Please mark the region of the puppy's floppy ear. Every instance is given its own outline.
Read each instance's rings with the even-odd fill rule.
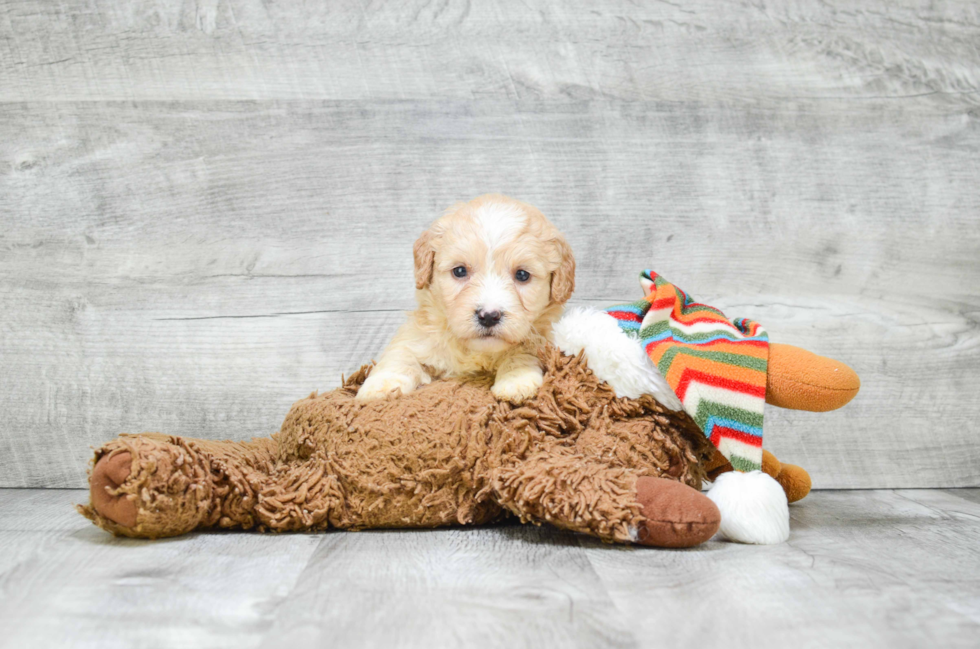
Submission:
[[[432,243],[433,236],[431,232],[427,230],[418,238],[413,247],[414,261],[415,284],[417,289],[421,289],[425,288],[430,284],[433,274],[433,268],[435,253]]]
[[[552,240],[561,258],[558,268],[552,273],[551,284],[551,300],[556,303],[563,304],[571,297],[575,287],[575,271],[576,263],[571,248],[563,236],[559,235]]]

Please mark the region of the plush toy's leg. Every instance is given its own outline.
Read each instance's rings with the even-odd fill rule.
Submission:
[[[788,502],[792,503],[800,500],[807,496],[812,486],[811,479],[807,471],[799,466],[782,463],[771,453],[763,449],[762,471],[777,480],[785,492]],[[733,471],[732,466],[717,449],[705,466],[708,480],[715,482],[721,474]]]
[[[716,448],[711,457],[705,464],[705,469],[708,480],[715,481],[717,477],[723,473],[733,471],[733,468],[729,461]],[[767,450],[763,449],[762,467],[762,471],[774,478],[777,478],[781,470],[781,463],[772,453]]]
[[[271,437],[250,442],[218,442],[174,437],[156,434],[122,435],[97,451],[90,477],[90,505],[78,507],[80,512],[104,529],[125,536],[156,538],[182,534],[201,526],[251,527],[259,523],[255,514],[257,492],[265,486],[275,459],[275,442]]]
[[[837,409],[848,403],[860,390],[860,378],[850,367],[836,360],[820,356],[806,350],[789,345],[770,343],[769,350],[766,396],[767,403],[784,408],[820,412]]]
[[[722,512],[721,536],[742,542],[767,544],[784,541],[789,535],[789,518],[787,504],[803,499],[810,492],[811,484],[809,474],[801,467],[781,463],[774,455],[763,449],[762,472],[732,473],[732,465],[717,451],[705,464],[706,476],[714,483],[708,495],[717,504]],[[785,408],[822,412],[842,407],[856,395],[860,387],[860,380],[854,371],[842,363],[790,345],[770,344],[767,376],[766,403]]]
[[[789,503],[793,503],[803,499],[808,495],[811,489],[812,485],[811,479],[807,471],[801,467],[796,465],[781,463],[779,473],[773,477],[779,482],[785,492]]]
[[[639,476],[634,470],[610,466],[591,458],[556,449],[495,470],[493,474],[493,485],[499,503],[526,522],[548,523],[567,529],[588,533],[606,540],[637,543],[660,547],[690,547],[708,540],[719,529],[720,515],[714,503],[692,487],[669,479]]]

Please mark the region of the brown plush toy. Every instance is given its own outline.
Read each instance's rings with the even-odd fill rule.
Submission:
[[[536,398],[520,407],[493,398],[488,381],[438,381],[403,396],[363,404],[353,397],[371,370],[365,366],[335,391],[309,397],[294,404],[277,435],[248,442],[218,442],[149,434],[118,437],[97,451],[91,478],[91,505],[80,510],[98,525],[117,534],[149,538],[170,536],[205,527],[252,528],[280,531],[438,526],[488,523],[508,512],[526,521],[546,522],[609,540],[675,547],[698,544],[713,535],[719,524],[718,510],[699,490],[710,445],[686,415],[668,411],[651,397],[620,399],[590,371],[582,357],[568,357],[551,347],[540,355],[546,378]]]
[[[90,477],[90,505],[78,507],[82,514],[109,532],[132,537],[158,538],[214,527],[284,531],[437,526],[486,523],[510,514],[525,522],[548,523],[610,541],[666,547],[691,547],[715,535],[721,521],[718,507],[700,491],[702,479],[725,470],[704,434],[683,410],[669,410],[651,396],[621,397],[590,370],[583,352],[571,357],[551,346],[540,354],[546,380],[536,397],[521,407],[494,399],[487,380],[439,380],[407,395],[364,404],[353,399],[371,369],[366,365],[335,391],[302,399],[291,408],[278,434],[248,442],[211,441],[154,434],[124,435],[97,449]],[[786,346],[770,353],[770,401],[786,399],[781,405],[820,411],[857,392],[856,376],[844,365]],[[809,490],[808,476],[784,464],[787,480],[779,480],[791,497]],[[773,457],[764,468],[778,478],[777,462]]]

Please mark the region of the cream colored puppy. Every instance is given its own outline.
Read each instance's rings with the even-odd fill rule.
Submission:
[[[415,242],[414,250],[417,308],[400,329],[357,394],[358,400],[370,400],[394,393],[405,394],[435,378],[487,372],[496,373],[492,392],[498,397],[518,404],[535,395],[544,378],[535,352],[551,335],[551,329],[574,288],[575,263],[571,250],[561,233],[534,207],[504,196],[492,194],[454,205]]]

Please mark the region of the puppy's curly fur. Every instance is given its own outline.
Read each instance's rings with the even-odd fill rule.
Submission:
[[[433,379],[486,372],[496,375],[492,391],[499,398],[520,404],[534,395],[542,383],[542,372],[536,353],[551,336],[551,328],[574,289],[575,260],[563,235],[535,207],[499,194],[489,194],[453,206],[416,240],[414,250],[417,307],[384,351],[376,367],[356,394],[361,401],[410,392]]]

